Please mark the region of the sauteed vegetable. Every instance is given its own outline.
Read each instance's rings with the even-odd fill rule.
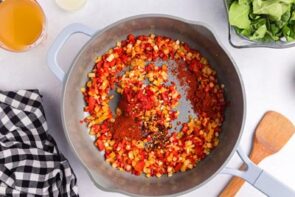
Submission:
[[[201,159],[205,158],[218,143],[218,138],[223,120],[225,106],[224,87],[218,83],[216,73],[205,58],[197,51],[192,49],[185,43],[163,36],[156,36],[152,34],[148,36],[143,35],[135,36],[131,34],[125,40],[117,42],[116,46],[97,58],[94,68],[88,75],[89,79],[86,84],[81,90],[84,96],[86,106],[83,110],[89,114],[83,121],[87,124],[91,135],[96,136],[95,144],[100,151],[104,151],[105,160],[113,167],[137,175],[144,174],[148,177],[153,176],[161,177],[164,173],[170,176],[177,172],[183,172],[193,168]],[[189,117],[189,122],[176,122],[182,128],[178,131],[173,126],[173,121],[177,121],[179,116],[189,116],[181,113],[176,109],[182,96],[186,97],[192,104],[196,117]],[[114,113],[109,105],[114,96],[112,89],[120,95],[120,100]],[[169,81],[169,74],[170,70],[178,78],[182,86],[178,87],[175,83]],[[179,88],[186,88],[186,95],[180,95]],[[169,61],[177,62],[173,68]],[[159,66],[158,60],[162,60]]]

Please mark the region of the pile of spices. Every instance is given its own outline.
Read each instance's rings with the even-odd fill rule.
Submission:
[[[225,104],[223,87],[217,83],[216,73],[198,51],[191,49],[188,45],[177,40],[162,36],[153,35],[147,36],[143,35],[137,36],[129,35],[125,41],[117,42],[116,46],[98,58],[92,72],[88,74],[89,79],[82,91],[86,104],[84,111],[90,114],[84,119],[92,135],[96,136],[95,144],[100,151],[104,151],[105,159],[112,167],[137,175],[144,174],[148,177],[153,176],[159,177],[165,174],[171,176],[177,172],[183,172],[193,168],[198,162],[209,154],[212,149],[218,145],[218,138],[223,120]],[[172,60],[178,63],[175,73],[181,83],[188,85],[186,97],[191,102],[197,117],[181,123],[182,127],[179,131],[172,129],[172,122],[178,118],[179,114],[175,107],[179,104],[180,95],[177,90],[176,84],[168,81],[168,65],[164,64],[158,66],[154,65],[157,60]],[[110,94],[110,90],[116,90],[121,97],[118,105],[113,115],[109,105],[114,96]]]

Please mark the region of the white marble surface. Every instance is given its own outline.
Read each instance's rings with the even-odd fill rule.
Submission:
[[[230,46],[227,40],[227,25],[223,2],[219,0],[206,1],[202,0],[146,0],[142,1],[134,0],[88,0],[87,5],[77,12],[66,12],[58,8],[53,0],[39,0],[47,16],[47,37],[39,46],[25,53],[12,53],[0,49],[0,90],[13,90],[31,88],[38,88],[44,96],[44,104],[49,126],[50,132],[56,140],[60,149],[69,160],[78,178],[79,189],[81,197],[104,196],[122,196],[121,194],[107,193],[97,189],[90,180],[81,164],[73,154],[66,140],[62,129],[59,110],[60,106],[61,84],[48,68],[46,62],[46,56],[48,48],[56,36],[66,25],[76,22],[85,24],[98,30],[118,20],[129,16],[146,13],[157,13],[174,15],[188,19],[208,23],[216,33],[218,37],[234,58],[241,72],[245,85],[247,97],[247,112],[245,129],[241,141],[241,146],[247,153],[250,148],[254,129],[258,121],[267,110],[275,110],[282,113],[295,123],[295,48],[279,50],[265,49],[235,49]],[[279,153],[262,161],[259,166],[267,171],[295,190],[295,136]],[[183,196],[215,196],[219,193],[230,177],[226,175],[217,175],[214,179],[201,188]],[[73,36],[63,49],[60,55],[60,63],[67,69],[79,49],[88,38],[80,36]],[[237,196],[261,196],[261,193],[246,183]],[[227,166],[237,167],[240,163],[239,157],[234,156]]]

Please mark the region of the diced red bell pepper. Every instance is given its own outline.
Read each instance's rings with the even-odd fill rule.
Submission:
[[[88,102],[88,107],[89,111],[93,111],[93,108],[94,110],[96,100],[92,97],[89,97]]]
[[[138,172],[142,172],[144,167],[144,161],[140,161],[135,165],[134,169]]]
[[[133,34],[129,34],[127,38],[128,39],[130,43],[135,43],[135,36]]]
[[[101,68],[102,64],[103,66],[103,61],[98,61],[100,62],[97,62],[96,66],[97,68]]]
[[[105,145],[104,147],[103,141],[99,140],[97,140],[96,143],[97,146],[100,151],[101,151],[105,150]]]
[[[178,163],[174,169],[175,172],[178,172],[180,169],[182,165],[181,163]]]

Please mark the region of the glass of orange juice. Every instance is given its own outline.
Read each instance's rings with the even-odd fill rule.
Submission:
[[[37,45],[41,41],[44,36],[45,32],[46,17],[42,9],[38,3],[34,0],[0,0],[0,47],[14,52],[18,52],[25,51]]]

